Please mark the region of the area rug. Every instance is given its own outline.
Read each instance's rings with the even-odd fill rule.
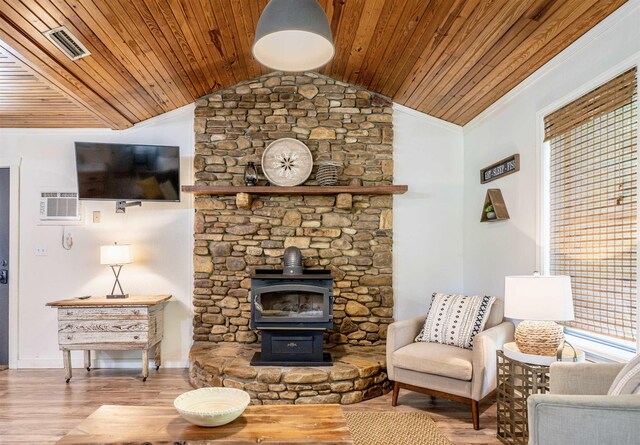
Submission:
[[[434,421],[426,414],[418,412],[349,412],[344,412],[344,414],[355,445],[415,445],[419,444],[430,445],[453,445],[439,430]]]

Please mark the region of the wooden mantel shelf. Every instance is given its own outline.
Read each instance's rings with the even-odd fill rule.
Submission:
[[[182,191],[186,193],[192,193],[196,195],[236,195],[242,193],[256,195],[334,195],[343,194],[376,195],[405,194],[408,190],[408,185],[380,185],[378,186],[302,186],[290,187],[268,186],[254,186],[250,187],[244,186],[182,186]]]

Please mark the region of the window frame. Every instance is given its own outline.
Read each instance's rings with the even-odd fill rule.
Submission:
[[[636,67],[638,71],[637,78],[640,85],[640,53],[610,69],[558,100],[538,111],[536,117],[537,123],[536,136],[537,140],[536,165],[538,169],[537,180],[537,195],[536,199],[538,217],[536,222],[537,240],[537,250],[536,261],[537,269],[544,274],[548,274],[550,270],[550,143],[545,141],[545,131],[544,118],[548,115],[570,103],[632,68]],[[627,361],[640,350],[640,334],[636,338],[635,351],[630,351],[633,347],[632,342],[619,341],[613,338],[609,341],[607,337],[572,328],[565,328],[567,339],[576,346],[584,350],[593,359],[599,361]],[[636,150],[640,158],[640,122],[636,127],[637,143]],[[638,309],[640,309],[640,284],[636,296]],[[637,316],[637,331],[640,332],[640,312]],[[640,252],[640,224],[638,224],[638,248]],[[640,99],[638,101],[638,116],[640,116]],[[638,178],[637,187],[640,193],[640,178]],[[637,211],[640,222],[640,201]],[[640,273],[640,260],[636,269]],[[640,166],[638,174],[640,177]]]

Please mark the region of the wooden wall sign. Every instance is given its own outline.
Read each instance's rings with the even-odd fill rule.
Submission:
[[[518,153],[480,170],[481,178],[481,185],[499,178],[516,172],[520,170],[520,158]]]

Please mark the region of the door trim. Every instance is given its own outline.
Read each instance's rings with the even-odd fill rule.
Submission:
[[[10,233],[9,248],[10,262],[9,287],[9,365],[9,369],[17,369],[18,359],[18,337],[19,327],[18,323],[19,309],[19,269],[20,261],[19,254],[20,250],[19,246],[20,234],[20,205],[19,196],[21,159],[18,161],[6,161],[0,157],[0,168],[9,168],[10,182],[10,222],[9,227]]]

